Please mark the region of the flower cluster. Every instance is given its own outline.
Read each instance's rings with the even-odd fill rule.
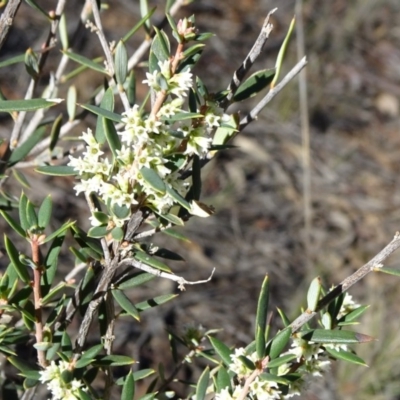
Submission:
[[[82,157],[76,158],[71,155],[69,164],[78,172],[81,181],[74,186],[77,193],[96,193],[111,209],[113,205],[129,207],[143,201],[157,213],[164,214],[177,202],[169,191],[161,191],[147,180],[140,171],[144,168],[152,170],[172,190],[182,197],[186,195],[189,184],[180,178],[180,173],[194,155],[204,157],[210,149],[212,139],[211,134],[212,130],[220,126],[222,119],[222,111],[212,102],[201,107],[201,113],[189,114],[183,110],[184,98],[192,84],[192,74],[188,71],[172,74],[170,61],[159,62],[160,69],[148,74],[145,81],[156,93],[162,91],[169,95],[156,113],[146,114],[136,105],[122,115],[123,129],[117,132],[121,143],[112,162],[107,158],[90,129],[80,137],[87,145]],[[123,218],[112,215],[109,222],[110,226],[120,226],[129,218],[129,214]],[[92,216],[92,225],[100,224]],[[159,82],[166,82],[162,90]]]
[[[70,364],[65,361],[61,361],[57,365],[54,360],[50,363],[43,371],[40,371],[40,380],[43,384],[47,382],[47,389],[51,392],[53,400],[73,400],[80,399],[79,389],[85,390],[82,382],[76,379],[71,380],[66,382],[66,379],[63,379],[63,373],[70,370]]]

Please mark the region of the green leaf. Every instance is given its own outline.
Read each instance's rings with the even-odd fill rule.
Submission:
[[[196,394],[195,399],[198,400],[204,400],[206,396],[206,394],[207,388],[209,383],[210,375],[209,367],[207,366],[203,373],[201,375],[197,384],[196,390]]]
[[[18,63],[24,62],[25,56],[25,54],[21,54],[14,57],[9,58],[1,62],[0,63],[0,68],[1,68],[12,65]]]
[[[52,126],[51,132],[50,135],[50,143],[49,148],[51,152],[53,151],[58,141],[61,128],[62,124],[63,114],[62,116],[62,112],[55,120]]]
[[[65,15],[65,13],[63,13],[60,18],[58,29],[59,27],[59,30],[60,38],[63,50],[67,50],[69,48],[68,33],[67,23]]]
[[[140,0],[140,15],[141,15],[143,19],[149,12],[148,0]],[[150,32],[150,26],[151,28],[150,21],[148,20],[146,20],[144,25],[146,33],[147,34],[151,33]]]
[[[220,145],[225,145],[238,130],[237,131],[238,123],[238,119],[237,114],[232,114],[229,119],[229,121],[225,121],[216,131],[213,140],[213,146]]]
[[[271,88],[273,88],[278,80],[279,78],[280,72],[283,62],[284,57],[289,43],[290,38],[294,28],[295,22],[295,18],[293,18],[289,27],[288,32],[283,42],[278,54],[275,66],[276,70],[275,76],[272,82],[271,83]]]
[[[117,83],[122,86],[125,82],[127,77],[128,69],[128,57],[126,48],[123,41],[121,40],[120,40],[115,50],[115,72]]]
[[[331,355],[337,359],[338,359],[350,362],[354,364],[364,366],[368,366],[363,359],[362,359],[356,355],[350,352],[342,350],[339,350],[339,351],[329,347],[325,347],[325,350]]]
[[[42,228],[46,228],[49,224],[52,212],[52,206],[53,204],[51,195],[48,195],[42,203],[38,213],[38,225]]]
[[[21,226],[24,231],[27,231],[29,227],[26,210],[27,210],[27,205],[28,199],[24,193],[22,192],[20,197],[19,206],[19,214],[20,222]]]
[[[104,133],[110,148],[113,155],[114,159],[118,159],[118,155],[117,151],[121,150],[121,143],[120,139],[113,122],[110,120],[106,118],[102,118],[102,122]]]
[[[341,344],[362,343],[366,343],[375,340],[373,337],[359,333],[350,331],[340,330],[334,330],[317,329],[313,330],[303,331],[297,333],[297,335],[300,335],[304,340],[311,341],[315,343],[328,343]]]
[[[138,311],[136,307],[122,291],[118,289],[115,289],[111,291],[111,292],[114,298],[124,311],[128,313],[131,316],[138,321],[140,321],[140,316]]]
[[[7,358],[8,361],[22,373],[24,374],[35,373],[35,370],[38,374],[39,372],[36,366],[29,363],[23,359],[19,357],[12,356]]]
[[[26,233],[24,229],[9,215],[6,211],[0,210],[0,213],[2,216],[16,233],[18,233],[21,237],[26,238]]]
[[[46,296],[52,284],[57,271],[58,263],[58,259],[65,237],[65,232],[55,237],[48,251],[44,262],[45,270],[42,276],[42,285],[43,283],[42,292],[42,296]]]
[[[169,213],[167,214],[156,214],[158,215],[163,219],[164,219],[173,224],[179,226],[184,226],[184,224],[183,220],[174,214]]]
[[[248,358],[248,357],[241,355],[242,356],[238,356],[238,358],[242,363],[245,367],[251,370],[255,370],[256,368],[256,367],[253,361]]]
[[[366,306],[361,306],[357,308],[349,313],[345,315],[339,320],[339,324],[343,322],[352,322],[358,319],[369,307],[369,305],[364,305]]]
[[[159,248],[154,254],[155,256],[160,257],[171,260],[180,261],[184,261],[184,258],[178,254],[167,249],[161,248]]]
[[[295,354],[291,353],[292,354],[287,354],[280,357],[276,358],[273,360],[269,361],[267,367],[271,369],[274,368],[276,368],[293,360],[297,358],[297,357]]]
[[[107,225],[101,225],[99,226],[95,226],[90,228],[88,232],[88,236],[94,238],[101,238],[106,236],[110,231],[110,230]]]
[[[166,185],[166,192],[179,204],[184,208],[189,211],[191,210],[191,206],[189,202],[188,202],[178,193],[169,185]]]
[[[135,383],[132,371],[129,371],[127,377],[123,386],[121,396],[121,400],[131,400],[134,398],[135,390]]]
[[[289,319],[284,312],[284,311],[278,308],[277,309],[277,310],[285,327],[289,326],[290,325],[290,321]]]
[[[12,169],[12,173],[15,179],[25,188],[30,189],[31,187],[27,179],[24,174],[20,171],[14,168]]]
[[[311,312],[315,312],[320,297],[321,289],[321,281],[319,277],[315,277],[317,278],[314,278],[310,285],[307,295],[307,310]]]
[[[4,242],[7,253],[13,267],[17,273],[19,278],[26,284],[29,284],[31,280],[26,267],[19,259],[19,254],[15,246],[14,245],[6,235],[4,235]]]
[[[167,36],[163,31],[159,31],[156,27],[154,27],[156,34],[155,38],[153,40],[151,47],[151,52],[156,56],[158,60],[162,62],[170,59],[170,45],[169,40]]]
[[[112,88],[108,88],[105,92],[101,101],[100,106],[101,109],[106,110],[112,112],[114,111],[114,96]],[[103,118],[100,116],[97,120],[96,126],[95,137],[96,141],[100,144],[104,144],[106,141],[106,137],[103,124]]]
[[[270,359],[274,359],[278,357],[282,352],[285,347],[289,341],[292,333],[292,331],[291,327],[287,327],[278,333],[271,341],[269,347],[268,345],[269,350],[267,354],[269,355]]]
[[[173,122],[191,119],[203,118],[203,115],[199,113],[183,112],[179,112],[181,113],[177,113],[172,116],[168,118],[163,119],[168,122]]]
[[[62,53],[72,60],[88,68],[104,74],[107,74],[107,72],[102,64],[93,61],[81,55],[68,51],[62,51]]]
[[[269,298],[269,280],[267,274],[263,281],[258,301],[257,311],[255,325],[255,330],[256,350],[258,359],[263,359],[265,356],[266,347],[265,349],[265,337],[267,318]]]
[[[30,48],[28,48],[25,53],[25,59],[24,61],[26,70],[30,76],[34,79],[37,79],[39,74],[39,67],[38,58],[35,52]]]
[[[87,104],[79,104],[80,106],[81,107],[97,115],[118,123],[122,122],[122,117],[121,115],[99,107],[93,105]]]
[[[266,69],[255,72],[251,75],[244,83],[240,85],[232,99],[236,102],[242,101],[256,95],[271,83],[275,75],[275,69]]]
[[[180,34],[179,33],[177,26],[173,18],[169,13],[169,10],[172,4],[170,4],[172,0],[168,0],[170,1],[167,1],[166,9],[165,13],[168,21],[172,30],[172,31],[174,38],[179,42],[177,43],[182,43],[182,39]]]
[[[50,20],[51,19],[49,14],[41,7],[38,5],[36,1],[32,0],[26,0],[26,3],[30,5],[32,8],[36,10],[44,16],[45,18]]]
[[[120,219],[124,219],[130,216],[131,212],[130,207],[126,206],[125,204],[121,205],[121,206],[117,204],[113,204],[111,208],[111,212],[118,218]]]
[[[36,98],[38,99],[16,100],[0,100],[0,112],[8,112],[31,111],[35,111],[35,110],[48,108],[59,104],[61,100],[57,99],[50,99]]]
[[[69,166],[43,166],[35,168],[35,171],[46,175],[57,176],[71,176],[78,175],[78,173],[73,167]]]
[[[140,172],[143,178],[150,186],[152,188],[156,191],[162,194],[166,194],[166,185],[157,173],[157,172],[150,168],[144,167],[140,168]]]
[[[61,346],[62,354],[68,358],[72,356],[72,343],[70,338],[66,331],[64,331],[62,335],[61,342]]]
[[[32,203],[28,200],[26,209],[28,222],[29,228],[36,227],[38,224],[38,220],[36,212]]]
[[[75,221],[69,221],[65,223],[61,226],[61,227],[51,234],[47,236],[43,242],[44,243],[46,243],[52,240],[57,237],[62,235],[68,229],[75,225]]]
[[[191,243],[191,240],[187,238],[187,237],[173,229],[169,229],[162,230],[162,234],[163,233],[176,239],[183,241],[187,243]]]
[[[220,357],[226,366],[229,366],[232,362],[231,356],[232,352],[225,344],[214,337],[210,336],[208,336],[209,339],[211,344],[215,351]]]
[[[82,368],[92,363],[95,359],[97,355],[101,352],[103,348],[103,344],[99,344],[92,347],[85,351],[84,352],[81,357],[77,362],[75,366],[75,368]]]
[[[217,374],[216,381],[216,385],[217,393],[220,393],[222,389],[228,388],[230,391],[231,387],[231,381],[230,377],[226,368],[222,366],[220,366]]]
[[[134,70],[131,70],[128,81],[127,94],[128,100],[130,105],[134,105],[136,102],[136,75]]]
[[[145,301],[140,302],[135,305],[137,310],[140,312],[144,311],[151,308],[164,304],[169,301],[177,297],[179,295],[177,294],[169,294],[165,295],[161,295]]]
[[[123,290],[134,287],[139,286],[155,278],[155,275],[148,273],[141,273],[139,274],[134,276],[120,282],[118,282],[118,288],[122,290]]]
[[[376,272],[380,272],[385,273],[390,275],[399,276],[400,276],[400,270],[392,268],[377,268],[373,270]]]
[[[108,356],[97,357],[93,364],[99,366],[111,366],[109,367],[124,366],[131,365],[135,363],[135,360],[130,357],[126,356],[118,355],[106,355]]]
[[[158,260],[150,256],[146,253],[141,251],[135,251],[134,258],[143,263],[159,270],[166,272],[171,273],[171,271],[169,267],[165,264]]]
[[[46,132],[46,127],[42,126],[33,132],[31,136],[23,143],[14,150],[13,151],[8,161],[8,166],[12,166],[16,164],[25,158],[29,153],[41,140],[44,136]]]
[[[75,85],[71,85],[68,90],[67,97],[67,110],[69,121],[73,121],[74,120],[76,115],[77,95],[77,91]]]
[[[60,282],[59,284],[49,291],[46,295],[42,297],[41,304],[43,305],[47,305],[53,301],[56,296],[58,297],[61,293],[63,293],[65,288],[67,285],[67,283],[65,282]]]
[[[135,32],[139,30],[142,25],[146,24],[153,14],[157,8],[158,7],[153,7],[134,27],[123,37],[122,41],[125,43]]]
[[[322,317],[321,322],[324,328],[330,330],[332,329],[332,320],[331,315],[327,312],[325,312]]]

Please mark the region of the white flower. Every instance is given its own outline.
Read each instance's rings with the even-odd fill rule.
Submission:
[[[272,381],[261,380],[258,376],[250,385],[250,393],[258,399],[256,400],[275,400],[281,398],[281,391],[280,391],[277,383]]]
[[[150,87],[156,90],[160,90],[160,88],[157,82],[157,76],[159,73],[160,72],[156,70],[152,72],[154,73],[146,73],[146,75],[147,79],[143,80],[142,82],[146,84]]]
[[[175,74],[168,82],[169,89],[168,92],[175,95],[179,98],[186,97],[188,89],[191,88],[192,84],[192,74],[191,74],[188,69],[187,71]]]

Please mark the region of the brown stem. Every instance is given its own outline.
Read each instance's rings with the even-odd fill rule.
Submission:
[[[43,342],[43,331],[41,297],[41,289],[40,285],[41,279],[40,256],[39,247],[39,238],[36,234],[32,238],[31,243],[32,259],[36,267],[33,271],[33,292],[34,296],[35,318],[35,329],[36,343],[38,344]],[[46,368],[47,363],[44,350],[37,349],[38,357],[38,362],[41,367]]]

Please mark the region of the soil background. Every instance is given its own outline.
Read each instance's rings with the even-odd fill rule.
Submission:
[[[117,353],[132,355],[146,365],[156,366],[160,362],[170,360],[166,328],[180,332],[187,324],[201,325],[207,329],[224,327],[219,336],[231,345],[242,346],[251,342],[258,293],[264,274],[269,273],[272,288],[271,309],[280,307],[293,319],[304,305],[307,287],[314,276],[320,276],[327,287],[338,283],[374,256],[400,229],[400,182],[399,178],[400,122],[400,2],[396,0],[334,0],[327,2],[307,0],[302,9],[305,38],[311,147],[311,172],[312,224],[309,255],[304,245],[307,233],[304,229],[302,146],[297,78],[287,86],[246,130],[233,141],[235,148],[223,153],[211,162],[204,171],[203,201],[216,207],[215,215],[207,219],[192,219],[184,230],[191,243],[172,241],[163,236],[155,239],[157,244],[178,252],[187,260],[173,266],[175,272],[189,280],[205,279],[215,266],[216,272],[211,283],[189,287],[174,301],[143,314],[141,325],[121,320],[117,327],[115,348]],[[400,399],[399,280],[376,272],[350,290],[356,302],[372,305],[357,330],[376,337],[378,341],[354,348],[372,368],[336,363],[326,377],[312,384],[303,399]],[[208,86],[220,90],[228,85],[233,71],[239,66],[254,42],[268,12],[278,6],[271,19],[274,28],[253,70],[274,67],[276,57],[294,13],[294,1],[248,0],[226,1],[204,0],[195,2],[180,10],[179,17],[195,14],[198,30],[216,33],[209,41],[196,71]],[[29,195],[52,192],[56,203],[56,217],[62,223],[68,218],[77,219],[82,226],[88,226],[86,204],[72,190],[72,180],[44,177],[26,169],[26,176],[34,190]],[[39,48],[47,32],[45,21],[24,3],[20,9],[8,41],[0,53],[1,59],[23,52],[28,46]],[[140,19],[139,3],[115,0],[101,15],[108,40],[117,40]],[[22,98],[26,89],[27,75],[16,68],[1,69],[0,82],[2,92],[9,98]],[[89,57],[102,55],[96,36],[80,29],[74,50]],[[169,281],[157,280],[156,284],[128,293],[136,302],[153,295],[177,291],[175,285]],[[102,80],[94,74],[85,74],[77,84],[79,101],[85,102],[92,91]],[[69,1],[66,9],[71,32],[75,30],[80,1]],[[294,36],[283,68],[282,77],[297,61]],[[11,120],[3,116],[0,122],[0,137],[9,139]],[[88,126],[93,128],[94,120],[89,117],[71,133],[77,136]],[[244,115],[258,99],[254,99],[238,106]],[[150,2],[150,6],[160,4],[153,21],[161,20],[163,2]],[[386,266],[399,266],[400,252],[389,259]],[[138,34],[128,51],[133,52],[144,37]],[[65,253],[65,271],[72,268],[70,256]],[[46,10],[54,6],[55,2],[38,1]],[[19,196],[20,187],[9,187]],[[138,69],[139,82],[144,70]],[[77,320],[71,331],[80,326]]]

